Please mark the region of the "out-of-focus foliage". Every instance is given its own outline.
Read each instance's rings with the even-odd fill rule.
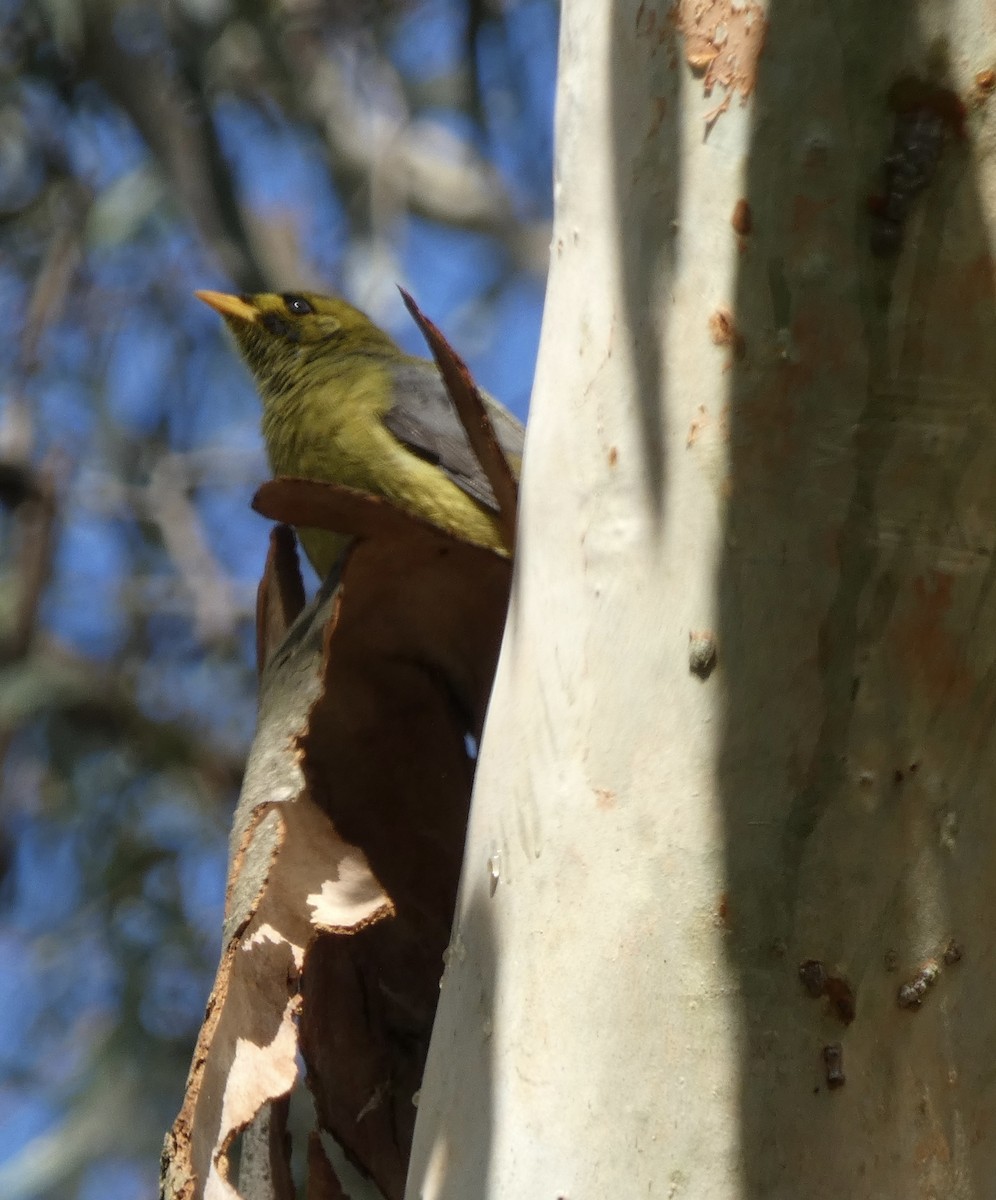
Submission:
[[[268,532],[247,501],[265,474],[255,396],[214,315],[191,298],[192,288],[314,287],[345,292],[413,350],[423,351],[393,286],[406,285],[464,355],[481,383],[523,416],[534,366],[548,237],[551,120],[557,16],[554,0],[171,0],[0,0],[0,723],[0,1196],[125,1200],[154,1193],[160,1138],[175,1114],[218,951],[227,823],[254,717],[251,611]]]

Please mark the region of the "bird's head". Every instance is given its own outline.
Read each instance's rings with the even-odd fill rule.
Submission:
[[[308,292],[288,293],[263,293],[239,296],[201,289],[195,295],[221,314],[232,333],[266,399],[292,389],[303,375],[311,376],[325,368],[332,372],[338,359],[354,354],[398,354],[398,348],[391,338],[358,309],[341,299]]]

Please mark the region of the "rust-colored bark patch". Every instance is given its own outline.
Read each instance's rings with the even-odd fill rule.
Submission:
[[[932,1160],[941,1163],[948,1163],[951,1159],[951,1151],[949,1143],[941,1130],[935,1129],[926,1134],[917,1142],[914,1152],[915,1159],[918,1165],[924,1165]]]
[[[709,96],[717,85],[731,92],[739,92],[742,101],[746,101],[756,85],[757,63],[763,47],[767,26],[762,8],[754,3],[736,3],[732,0],[679,0],[672,14],[676,26],[683,37],[685,61],[693,72],[702,75],[705,95]]]
[[[616,793],[609,788],[595,788],[596,807],[601,811],[610,811],[616,807],[617,803]]]
[[[948,572],[932,571],[925,576],[917,577],[913,583],[912,605],[898,623],[896,642],[904,664],[910,673],[934,700],[949,700],[962,699],[970,693],[973,683],[971,675],[967,668],[957,639],[950,634],[945,624],[953,599],[953,576]]]
[[[856,1017],[856,998],[852,987],[846,978],[828,974],[822,960],[808,959],[799,964],[799,980],[808,996],[815,999],[825,996],[829,1002],[829,1012],[845,1025],[849,1025]]]
[[[836,198],[818,199],[798,194],[792,200],[790,224],[791,232],[798,236],[800,240],[807,239],[815,241],[823,232],[826,226],[827,213],[837,204]]]
[[[695,445],[700,435],[708,424],[709,420],[705,405],[699,405],[696,415],[690,424],[686,440],[686,448],[690,448]]]
[[[856,1011],[856,1000],[852,987],[845,978],[836,976],[828,976],[824,988],[824,992],[829,1001],[831,1011],[843,1024],[848,1025],[855,1019]]]
[[[720,308],[713,312],[709,319],[709,328],[713,343],[718,346],[728,346],[732,351],[735,359],[740,359],[744,356],[746,348],[745,340],[737,325],[733,315],[728,309]]]
[[[974,87],[968,101],[973,107],[977,107],[986,101],[996,89],[996,71],[990,68],[978,71],[974,81]]]
[[[964,139],[966,110],[963,102],[952,90],[914,76],[906,75],[896,80],[890,89],[888,98],[891,107],[898,115],[925,111],[934,113],[954,136]]]
[[[669,106],[668,98],[665,96],[656,96],[653,100],[653,117],[650,128],[647,136],[654,139],[659,133],[662,125],[668,112]]]
[[[752,232],[753,224],[752,212],[749,202],[742,196],[735,205],[731,218],[731,223],[736,233],[745,238]]]

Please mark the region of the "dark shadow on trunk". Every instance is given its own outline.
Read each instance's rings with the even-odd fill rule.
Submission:
[[[971,1107],[996,1056],[993,1023],[970,1016],[991,1011],[983,971],[944,974],[921,1014],[900,1011],[896,991],[946,932],[971,941],[979,962],[992,955],[993,870],[996,764],[990,748],[996,681],[990,638],[972,633],[996,621],[993,591],[996,482],[994,270],[970,154],[977,122],[970,113],[965,138],[943,89],[951,88],[943,46],[919,44],[908,4],[773,0],[758,86],[745,192],[754,220],[740,262],[735,317],[747,346],[732,383],[729,411],[728,525],[719,578],[721,681],[727,692],[719,777],[725,812],[731,954],[742,998],[741,1148],[746,1198],[876,1196],[892,1161],[901,1190],[911,1178],[960,1180],[966,1196],[991,1192],[981,1110]],[[799,981],[799,964],[818,959],[854,991],[854,1023],[841,1022],[829,1000],[811,1000]],[[887,194],[930,138],[930,110],[941,114],[943,151],[923,190],[903,204]],[[829,1090],[822,1048],[841,1042],[847,1086]],[[925,89],[904,100],[902,79],[914,75]],[[865,1111],[875,1132],[855,1154]],[[927,108],[923,127],[903,122],[919,103]],[[904,219],[883,230],[891,202]]]

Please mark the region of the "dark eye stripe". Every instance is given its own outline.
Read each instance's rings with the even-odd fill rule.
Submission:
[[[296,294],[282,294],[282,298],[288,311],[295,316],[301,316],[314,313],[314,309],[307,299],[300,295]]]
[[[262,315],[259,322],[268,332],[277,337],[281,337],[293,342],[299,342],[301,338],[301,328],[299,324],[273,311]]]

